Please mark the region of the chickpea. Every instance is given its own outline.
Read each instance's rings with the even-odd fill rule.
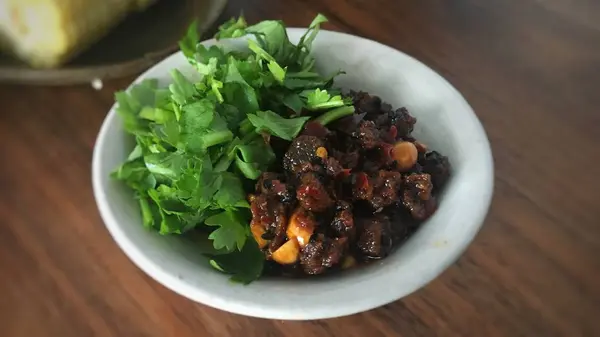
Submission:
[[[280,264],[291,264],[295,263],[298,259],[300,250],[297,240],[289,240],[285,243],[274,252],[273,252],[271,256],[274,261]]]
[[[286,232],[287,237],[291,240],[296,240],[301,248],[305,247],[309,242],[314,230],[316,223],[311,213],[310,213],[300,207],[295,210],[290,218]]]
[[[316,156],[317,156],[323,159],[327,159],[328,153],[325,147],[318,147],[316,151]]]
[[[262,238],[262,236],[265,232],[265,229],[260,224],[252,222],[250,226],[251,232],[254,238],[258,245],[261,249],[265,247],[268,243],[265,239]]]
[[[398,167],[400,171],[407,171],[415,165],[417,161],[418,156],[418,152],[417,148],[413,143],[406,141],[402,141],[397,143],[393,146],[392,153],[392,157],[397,163]]]

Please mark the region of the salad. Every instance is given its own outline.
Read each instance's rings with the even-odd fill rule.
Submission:
[[[157,80],[147,80],[116,94],[117,108],[125,130],[135,138],[136,144],[126,161],[112,172],[112,177],[129,185],[139,203],[144,227],[164,235],[202,234],[212,242],[213,249],[205,253],[214,268],[230,275],[233,281],[247,283],[257,279],[266,271],[319,274],[336,266],[351,265],[348,261],[365,260],[384,257],[394,241],[399,243],[416,226],[413,220],[410,229],[393,231],[392,217],[385,212],[399,206],[420,222],[435,211],[435,193],[449,177],[448,159],[435,152],[430,152],[410,135],[415,119],[402,109],[394,111],[375,96],[362,93],[343,94],[333,87],[333,80],[344,71],[324,75],[317,72],[311,46],[326,18],[322,15],[317,15],[297,44],[290,42],[283,21],[268,20],[249,26],[243,17],[234,18],[219,27],[216,40],[249,36],[247,52],[226,51],[217,46],[200,45],[196,24],[192,24],[178,46],[198,74],[184,74],[176,69],[171,70],[172,82],[167,88],[159,87]],[[370,211],[356,219],[351,210],[362,207],[363,202]],[[374,244],[386,241],[389,236],[390,244],[383,249],[374,249]],[[329,223],[335,218],[339,232],[332,232]],[[349,151],[343,150],[344,137],[348,137]],[[374,153],[387,153],[383,161]],[[302,268],[317,263],[322,266]],[[380,196],[383,187],[387,196]],[[272,267],[285,265],[284,270]]]

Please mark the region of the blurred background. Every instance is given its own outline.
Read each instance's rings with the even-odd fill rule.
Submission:
[[[0,5],[0,27],[2,54],[0,58],[0,81],[17,83],[61,85],[87,82],[121,77],[140,72],[176,50],[178,42],[192,20],[198,20],[201,33],[212,27],[226,8],[227,0],[110,0],[102,1],[80,0],[1,0]]]

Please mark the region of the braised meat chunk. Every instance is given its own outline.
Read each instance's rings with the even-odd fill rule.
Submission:
[[[334,218],[331,223],[331,227],[337,236],[342,237],[353,237],[355,232],[354,219],[352,211],[352,205],[348,202],[341,200],[337,202],[336,211]]]
[[[351,178],[352,188],[352,196],[354,200],[370,200],[373,196],[373,186],[369,179],[368,175],[363,172],[359,172],[352,174]]]
[[[378,97],[364,92],[350,92],[356,113],[326,126],[314,121],[308,122],[298,137],[285,144],[276,140],[279,151],[275,153],[279,161],[273,166],[274,172],[264,172],[257,181],[255,188],[256,195],[250,198],[252,215],[251,232],[272,267],[279,266],[280,275],[316,275],[344,269],[388,256],[394,248],[418,229],[419,225],[436,211],[436,197],[450,177],[451,169],[448,158],[429,149],[411,135],[417,120],[404,108],[394,109]]]
[[[402,175],[398,172],[380,170],[378,175],[371,179],[371,183],[373,186],[373,196],[368,200],[375,211],[380,211],[385,207],[392,205],[399,201],[398,191],[399,191],[402,181]]]
[[[402,200],[404,206],[408,208],[415,219],[423,220],[430,216],[436,206],[431,194],[432,188],[431,176],[428,174],[412,174],[405,177],[404,182],[404,190]]]
[[[392,113],[389,119],[391,124],[396,128],[397,132],[397,136],[401,138],[405,138],[411,134],[417,121],[417,120],[408,113],[407,109],[403,107],[403,108],[398,109]]]
[[[339,263],[345,252],[347,243],[347,239],[343,238],[328,238],[323,235],[319,235],[311,240],[307,246],[302,251],[300,255],[300,262],[306,274],[314,275],[319,274]]]
[[[301,168],[303,164],[311,163],[320,157],[317,156],[317,149],[324,146],[324,142],[316,136],[301,135],[294,139],[283,159],[283,166],[286,171],[295,173],[297,171]]]
[[[388,217],[382,214],[378,214],[371,218],[363,218],[359,220],[360,232],[356,245],[362,254],[369,258],[380,258],[386,256],[392,248],[392,238],[391,234],[390,221]]]
[[[380,145],[381,140],[380,137],[380,130],[376,126],[374,122],[365,120],[360,123],[357,131],[353,133],[353,135],[364,149],[371,149],[375,148]]]
[[[315,173],[311,172],[303,174],[300,180],[300,183],[296,191],[296,197],[302,207],[308,210],[318,212],[323,211],[332,206],[334,202],[332,198],[331,198],[327,189]]]
[[[435,190],[442,188],[446,183],[450,176],[450,164],[448,158],[442,155],[435,151],[430,152],[425,154],[423,159],[419,161],[422,167],[424,172],[429,174],[431,177],[433,185]]]
[[[256,185],[256,190],[258,193],[265,194],[271,196],[276,196],[281,202],[286,203],[292,202],[295,196],[294,197],[293,189],[286,184],[282,182],[283,177],[279,174],[271,172],[264,172],[259,178]]]

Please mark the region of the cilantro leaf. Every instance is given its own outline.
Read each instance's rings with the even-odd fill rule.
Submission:
[[[179,46],[184,55],[188,58],[192,58],[196,50],[196,46],[198,43],[200,37],[198,31],[198,23],[195,21],[190,24],[187,30],[186,34],[179,43]]]
[[[160,153],[151,153],[144,156],[143,160],[148,171],[153,174],[157,181],[162,182],[169,182],[177,179],[187,163],[186,159],[181,153],[162,152]]]
[[[178,196],[178,192],[176,189],[163,184],[161,184],[155,189],[151,189],[147,191],[147,192],[150,197],[160,208],[164,212],[168,214],[183,214],[188,213],[192,211]]]
[[[187,149],[195,153],[204,153],[209,147],[230,141],[233,137],[233,133],[228,130],[226,122],[215,112],[215,103],[208,99],[204,99],[195,102],[192,104],[184,106],[181,122],[183,140],[186,144]]]
[[[239,207],[246,208],[250,206],[246,200],[246,194],[242,187],[242,183],[238,176],[230,172],[224,172],[221,174],[222,180],[221,188],[215,193],[213,198],[214,208],[217,209],[231,209]]]
[[[210,233],[209,239],[213,240],[214,249],[221,249],[225,248],[229,251],[234,251],[236,248],[241,251],[246,241],[248,231],[244,224],[245,222],[239,213],[233,210],[226,210],[210,217],[205,220],[205,224],[209,226],[219,227]]]
[[[341,97],[341,95],[337,95],[333,96],[328,93],[327,90],[322,90],[318,88],[313,91],[304,92],[301,95],[306,98],[307,102],[306,106],[310,110],[314,110],[329,109],[339,107],[346,105],[350,105],[353,103],[349,100],[346,100]]]
[[[248,26],[243,16],[240,16],[238,19],[232,18],[220,26],[219,25],[218,31],[215,37],[217,40],[225,38],[236,38],[241,37],[247,34],[245,28]]]
[[[181,105],[185,104],[189,100],[196,94],[196,90],[193,84],[178,70],[174,69],[171,73],[173,79],[173,83],[169,85],[169,90],[170,90],[173,101]]]
[[[186,224],[176,215],[167,213],[163,209],[159,207],[158,209],[160,214],[161,220],[159,228],[159,234],[165,235],[168,234],[179,234],[183,233],[186,229]]]
[[[178,189],[178,195],[188,207],[200,211],[205,209],[210,206],[212,198],[222,184],[222,178],[218,174],[214,172],[210,159],[204,157],[204,160],[195,162],[188,166],[181,174],[178,180],[174,182],[174,186]]]
[[[139,115],[146,108],[153,108],[167,98],[164,90],[157,90],[157,80],[145,80],[140,83],[133,86],[128,92],[120,91],[115,94],[115,99],[117,103],[116,113],[121,117],[125,130],[130,133],[136,135],[148,135],[148,122]]]
[[[196,53],[194,55],[194,61],[197,62],[206,64],[210,62],[211,59],[215,59],[217,62],[217,66],[224,63],[227,57],[227,53],[217,46],[215,45],[209,47],[199,44],[196,49]]]
[[[313,20],[305,33],[301,38],[296,48],[295,54],[298,63],[303,70],[312,69],[314,66],[315,60],[310,54],[310,50],[313,42],[317,35],[320,29],[320,25],[328,21],[326,17],[322,14],[318,14]]]
[[[131,160],[127,161],[119,166],[118,168],[111,173],[111,177],[114,179],[120,180],[124,182],[134,190],[143,191],[152,188],[156,185],[156,179],[147,167],[142,157]]]
[[[224,83],[228,85],[224,90],[226,96],[228,100],[234,103],[243,114],[254,112],[259,109],[259,105],[256,90],[249,84],[241,73],[240,68],[247,71],[248,69],[246,62],[236,60],[232,57],[230,57],[227,64],[224,79]],[[244,117],[238,116],[241,117],[239,121]]]
[[[258,178],[269,166],[275,159],[274,151],[260,138],[250,143],[236,146],[235,151],[235,161],[237,169],[247,178],[254,180]]]
[[[285,77],[286,70],[280,66],[277,62],[275,58],[262,48],[256,42],[252,40],[248,40],[248,45],[251,51],[255,53],[259,59],[265,60],[267,62],[267,66],[269,70],[273,76],[278,82],[282,83]]]
[[[215,104],[209,100],[205,99],[193,102],[182,107],[182,117],[181,122],[185,133],[192,134],[207,129],[214,119],[215,117]]]
[[[230,281],[247,284],[259,278],[263,272],[264,264],[264,255],[253,238],[249,238],[244,245],[241,251],[235,251],[228,254],[220,255],[207,255],[210,259],[210,264],[218,270],[232,275]]]
[[[298,135],[305,123],[311,117],[300,117],[287,119],[271,111],[259,111],[255,114],[249,114],[248,118],[250,121],[259,132],[267,132],[273,135],[286,140],[291,140]]]
[[[299,114],[302,110],[304,106],[304,103],[298,94],[294,93],[289,93],[283,97],[282,101],[284,105],[293,111],[297,114]]]

